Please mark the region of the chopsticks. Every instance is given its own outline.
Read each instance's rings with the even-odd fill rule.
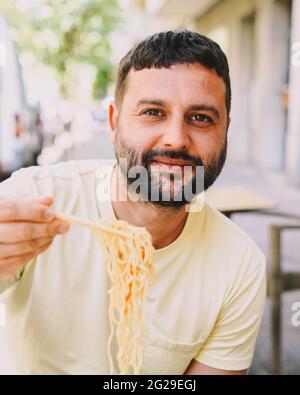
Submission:
[[[55,213],[55,217],[60,220],[64,221],[70,224],[74,224],[82,226],[90,229],[96,231],[101,231],[110,233],[129,238],[133,237],[131,234],[111,227],[92,222],[72,215],[61,213]]]

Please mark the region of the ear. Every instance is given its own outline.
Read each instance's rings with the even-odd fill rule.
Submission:
[[[232,117],[228,116],[227,125],[227,133],[229,128],[229,127],[231,123],[231,118]]]
[[[115,141],[115,135],[117,126],[118,118],[118,112],[117,107],[115,102],[111,102],[109,105],[108,110],[108,120],[111,131],[111,138],[113,144]]]

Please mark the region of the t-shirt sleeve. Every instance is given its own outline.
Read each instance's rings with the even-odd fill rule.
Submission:
[[[31,173],[34,166],[29,168],[23,168],[14,172],[11,177],[7,179],[0,183],[0,198],[6,198],[13,197],[30,195],[32,191]]]
[[[10,198],[20,196],[25,196],[30,194],[30,190],[29,175],[30,169],[21,169],[13,173],[11,177],[0,183],[0,199],[6,198]],[[21,277],[22,273],[22,269],[20,267],[14,274],[11,278],[5,280],[0,278],[0,294],[15,284]]]
[[[203,346],[195,358],[196,361],[217,369],[235,371],[248,369],[251,365],[258,333],[264,309],[266,294],[266,270],[265,257],[259,249],[255,249],[248,256],[241,266],[246,268],[237,277],[231,290],[225,300],[213,329]]]

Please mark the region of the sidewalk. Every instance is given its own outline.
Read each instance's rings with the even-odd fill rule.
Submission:
[[[237,185],[247,187],[254,191],[272,199],[278,202],[278,210],[290,213],[296,213],[300,216],[300,189],[287,185],[283,178],[274,176],[270,174],[261,174],[257,171],[251,168],[226,165],[222,173],[216,182],[215,186],[232,186]],[[284,293],[282,300],[283,309],[282,320],[282,374],[300,374],[300,327],[293,327],[291,320],[293,313],[291,309],[293,303],[300,302],[300,290]],[[269,259],[269,228],[270,224],[293,223],[293,221],[277,217],[245,213],[232,216],[232,220],[249,234],[257,243]],[[250,373],[255,374],[271,374],[271,368],[270,314],[270,301],[267,300],[265,312],[256,348],[253,364]],[[289,271],[300,271],[300,231],[288,231],[283,238],[283,269]]]

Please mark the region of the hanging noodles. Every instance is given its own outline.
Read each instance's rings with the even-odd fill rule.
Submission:
[[[154,280],[153,259],[153,249],[151,236],[146,229],[133,226],[124,221],[103,222],[96,224],[71,215],[56,213],[57,218],[66,222],[81,225],[89,228],[94,232],[99,242],[104,248],[106,257],[108,274],[111,286],[108,291],[109,295],[109,316],[110,334],[107,345],[107,351],[111,374],[115,372],[111,352],[112,340],[116,337],[118,350],[116,358],[120,374],[139,374],[143,360],[142,338],[144,331],[142,311],[145,295],[149,287]]]
[[[114,368],[111,353],[111,346],[115,335],[118,348],[117,359],[118,367],[121,374],[138,374],[140,370],[143,360],[143,355],[142,338],[144,331],[142,316],[142,310],[145,294],[154,279],[152,257],[153,249],[150,234],[143,228],[138,228],[130,225],[124,221],[115,221],[104,225],[129,233],[133,237],[125,237],[111,233],[99,231],[94,231],[99,241],[105,248],[108,274],[111,284],[109,291],[109,312],[110,335],[108,340],[107,349],[111,373],[113,375]]]

